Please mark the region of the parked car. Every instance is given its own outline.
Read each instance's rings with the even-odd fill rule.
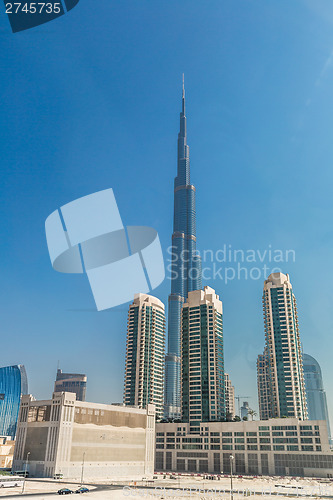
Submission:
[[[17,476],[24,477],[28,478],[29,476],[29,472],[27,471],[16,471],[14,474]]]
[[[78,494],[84,493],[88,493],[89,491],[89,489],[85,487],[81,487],[79,488],[74,492]]]
[[[67,488],[63,488],[59,490],[58,489],[58,494],[61,495],[73,494],[74,492],[71,490]]]

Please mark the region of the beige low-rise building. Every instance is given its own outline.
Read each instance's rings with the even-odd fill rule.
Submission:
[[[190,433],[190,423],[157,423],[156,428],[156,470],[183,473],[230,473],[232,460],[233,464],[233,472],[237,474],[262,475],[325,477],[333,477],[333,454],[330,449],[326,421],[302,421],[296,418],[278,418],[260,421],[222,422],[201,422],[199,433]]]
[[[93,479],[135,478],[149,477],[154,471],[155,437],[155,405],[148,405],[146,410],[124,406],[100,404],[77,401],[74,393],[53,393],[53,400],[37,401],[30,395],[22,397],[18,424],[13,466],[14,471],[23,470],[27,465],[30,477],[52,477],[56,475],[62,475],[64,479],[80,478],[83,472],[84,480]]]
[[[6,436],[0,436],[0,468],[3,469],[8,469],[12,467],[13,458],[15,445],[15,441],[10,437]]]

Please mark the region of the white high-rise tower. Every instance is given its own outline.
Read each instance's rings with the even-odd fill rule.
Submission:
[[[263,308],[266,345],[264,355],[259,355],[258,364],[261,364],[264,371],[258,379],[258,387],[260,414],[260,418],[289,417],[296,417],[303,420],[308,418],[307,411],[302,355],[296,301],[288,275],[281,273],[272,273],[264,283],[263,298]],[[261,386],[265,380],[265,387]]]
[[[141,408],[146,408],[148,404],[155,404],[157,420],[162,418],[164,407],[164,365],[165,343],[165,311],[164,304],[158,299],[152,296],[140,293],[135,296],[133,303],[129,306],[128,321],[125,378],[124,389],[124,401],[125,405],[135,405]]]

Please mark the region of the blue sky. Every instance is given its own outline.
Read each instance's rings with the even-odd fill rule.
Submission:
[[[59,206],[84,195],[112,186],[125,224],[151,226],[158,230],[165,251],[171,241],[173,206],[173,179],[176,174],[176,144],[180,113],[181,74],[185,72],[192,179],[197,189],[197,221],[198,249],[216,251],[226,244],[235,249],[295,249],[296,260],[280,266],[290,274],[298,306],[303,349],[321,363],[330,407],[333,414],[332,365],[333,296],[331,259],[333,247],[332,169],[333,149],[333,6],[329,0],[296,1],[238,0],[191,0],[160,2],[152,0],[98,0],[81,0],[77,7],[62,18],[32,30],[13,35],[3,11],[0,16],[1,55],[0,76],[2,91],[0,123],[1,175],[1,330],[2,334],[1,365],[25,363],[32,393],[37,397],[50,397],[58,359],[63,370],[84,371],[88,376],[88,400],[114,402],[122,399],[127,305],[97,314],[87,280],[81,276],[58,274],[51,269],[43,228],[46,217]],[[261,297],[264,276],[256,280],[233,280],[226,285],[220,278],[205,283],[214,287],[224,303],[225,364],[239,395],[251,395],[250,405],[257,408],[255,361],[264,344]],[[166,303],[170,285],[167,280],[154,293]]]

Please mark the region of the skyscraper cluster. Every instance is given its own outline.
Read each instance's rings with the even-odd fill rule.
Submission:
[[[196,252],[196,227],[195,188],[190,179],[190,161],[186,122],[185,91],[183,81],[182,98],[177,154],[178,166],[174,186],[174,219],[172,239],[171,293],[168,302],[168,339],[167,354],[164,359],[165,317],[164,305],[157,299],[143,294],[138,294],[129,308],[124,393],[124,404],[129,405],[138,405],[142,407],[149,402],[156,405],[158,418],[181,419],[190,423],[193,433],[200,429],[200,422],[207,419],[220,421],[226,417],[226,411],[234,415],[234,391],[229,377],[227,388],[225,383],[223,340],[223,317],[222,302],[211,287],[201,288],[201,261]]]
[[[255,413],[245,400],[237,417],[235,408],[235,390],[229,375],[224,369],[223,304],[213,288],[206,286],[202,289],[201,260],[196,251],[196,229],[195,188],[190,179],[190,160],[187,131],[184,81],[183,84],[177,154],[177,175],[174,182],[174,215],[172,241],[171,292],[168,299],[168,320],[166,324],[166,307],[158,298],[142,293],[136,294],[128,312],[124,391],[123,404],[144,409],[151,404],[155,404],[157,420],[181,422],[188,424],[189,433],[200,433],[202,422],[215,422],[230,421],[236,417],[246,420]],[[287,418],[325,420],[330,435],[329,415],[320,366],[313,357],[302,352],[296,301],[288,274],[272,273],[263,284],[263,312],[265,339],[264,350],[257,358],[257,377],[260,420]],[[0,368],[0,435],[15,437],[21,395],[28,393],[27,380],[24,365]],[[53,391],[76,393],[76,401],[85,401],[87,378],[84,374],[64,373],[58,369]],[[167,353],[165,347],[166,328],[168,333]]]
[[[235,416],[235,392],[229,376],[224,370],[223,325],[223,309],[222,302],[214,290],[208,286],[201,288],[201,262],[196,250],[196,225],[195,188],[190,179],[190,160],[187,131],[184,81],[177,154],[177,175],[174,182],[174,215],[172,241],[171,278],[171,291],[168,301],[168,333],[167,354],[163,360],[165,329],[165,308],[159,299],[139,293],[129,308],[124,396],[124,404],[143,406],[151,402],[156,405],[158,418],[189,423],[190,432],[200,432],[200,422],[232,420]],[[265,339],[265,346],[257,361],[257,374],[260,420],[283,417],[304,420],[311,418],[322,418],[328,421],[326,398],[322,383],[320,370],[315,361],[311,362],[302,353],[296,302],[289,276],[282,273],[273,273],[265,280],[263,294],[263,308]],[[255,413],[245,400],[239,418],[246,420]]]

